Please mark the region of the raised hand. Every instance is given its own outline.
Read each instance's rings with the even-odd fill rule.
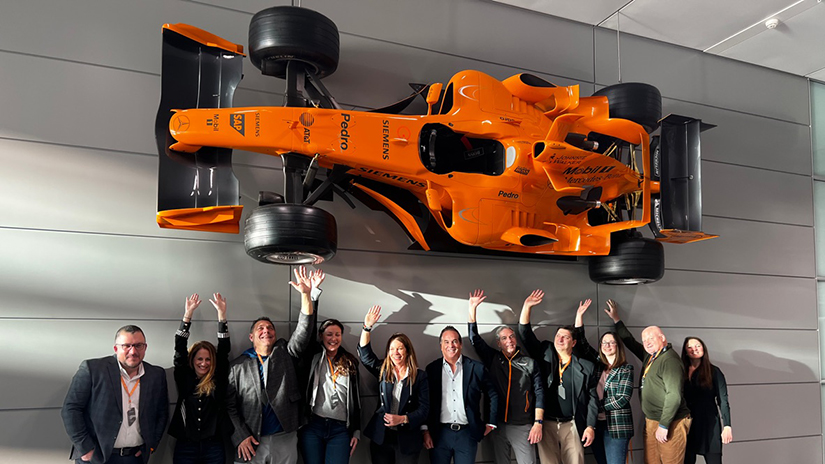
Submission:
[[[480,289],[476,289],[474,292],[470,293],[469,302],[469,322],[476,322],[476,311],[478,306],[486,299],[486,295],[484,295],[484,291]]]
[[[201,301],[198,294],[192,294],[191,296],[185,299],[185,310],[183,318],[185,322],[189,322],[196,308],[200,305]]]
[[[619,322],[620,318],[618,310],[619,306],[614,300],[608,299],[606,303],[607,307],[604,310],[610,319],[615,323]]]
[[[580,302],[576,314],[574,327],[579,327],[583,326],[583,316],[584,314],[591,304],[591,299],[587,299]]]
[[[378,320],[380,316],[380,312],[381,308],[379,305],[375,305],[370,308],[365,316],[364,325],[368,328],[372,328]]]
[[[525,299],[524,304],[524,308],[530,308],[541,303],[545,294],[542,290],[536,289]]]
[[[325,280],[325,274],[322,270],[318,269],[309,273],[309,277],[312,288],[320,288],[321,283]]]
[[[211,304],[215,307],[218,315],[218,319],[221,321],[226,321],[226,298],[222,297],[220,293],[214,293],[213,298],[209,300]]]
[[[290,281],[291,286],[302,294],[308,295],[310,293],[312,285],[311,283],[310,274],[303,265],[299,267],[294,269],[294,281]]]

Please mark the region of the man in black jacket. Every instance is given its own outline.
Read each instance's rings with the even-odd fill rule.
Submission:
[[[520,317],[519,333],[526,348],[530,354],[539,364],[546,386],[544,398],[545,414],[543,428],[543,439],[539,444],[539,454],[542,464],[584,464],[584,448],[593,442],[598,411],[596,389],[598,379],[594,373],[595,367],[591,362],[574,356],[572,352],[575,341],[573,337],[573,328],[569,326],[558,328],[553,341],[539,341],[534,334],[530,322],[531,308],[542,301],[545,292],[537,289],[525,300]]]
[[[461,336],[454,327],[448,326],[443,329],[439,338],[443,357],[432,362],[426,367],[430,397],[428,428],[424,433],[424,445],[430,452],[430,460],[432,464],[448,464],[454,459],[455,464],[473,464],[475,460],[478,442],[495,428],[497,423],[498,394],[485,368],[480,362],[462,356]],[[490,416],[486,424],[482,418],[480,407],[482,392],[489,398]]]
[[[115,355],[83,361],[73,379],[66,396],[61,414],[65,428],[73,445],[70,457],[80,463],[90,462],[95,464],[146,463],[159,444],[167,424],[169,406],[166,376],[162,368],[143,362],[147,346],[144,332],[136,325],[127,325],[117,330],[114,347]]]
[[[499,350],[492,348],[479,335],[476,319],[477,308],[486,297],[482,290],[476,290],[470,295],[469,306],[468,326],[471,343],[489,372],[499,390],[499,415],[503,413],[498,429],[491,434],[495,455],[495,464],[510,464],[511,448],[519,464],[536,464],[536,444],[542,440],[542,432],[544,389],[537,363],[518,348],[515,332],[507,326],[499,326],[495,331],[495,337]]]

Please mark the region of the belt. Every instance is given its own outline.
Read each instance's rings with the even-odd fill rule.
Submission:
[[[544,419],[546,421],[554,421],[562,423],[571,421],[575,418],[573,417],[559,417],[545,416]]]
[[[449,423],[442,423],[442,426],[448,428],[453,431],[459,431],[469,426],[467,424]]]
[[[134,446],[136,447],[113,448],[112,453],[113,455],[126,456],[132,456],[141,450],[142,446]]]

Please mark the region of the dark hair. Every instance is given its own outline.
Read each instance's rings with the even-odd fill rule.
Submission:
[[[340,345],[332,362],[333,364],[333,370],[339,374],[350,375],[354,375],[357,370],[357,359],[342,346]],[[335,319],[326,319],[320,326],[318,330],[319,339],[326,329],[331,326],[337,326],[343,333],[344,328],[341,322]]]
[[[119,335],[123,332],[134,334],[135,333],[140,332],[144,337],[145,339],[145,334],[139,326],[133,325],[129,324],[131,325],[126,325],[122,327],[116,332],[115,337],[115,342],[116,342]]]
[[[599,356],[602,363],[605,366],[609,369],[615,368],[623,365],[627,363],[626,358],[624,345],[620,337],[614,331],[607,331],[602,334],[599,339]],[[616,344],[616,355],[612,366],[602,351],[601,346],[605,336],[612,335]]]
[[[459,331],[453,326],[449,325],[442,329],[439,336],[439,343],[441,343],[441,341],[442,337],[445,332],[451,331],[455,332],[458,336],[458,341],[460,346],[462,343],[462,337]]]
[[[265,321],[269,323],[272,327],[274,330],[274,324],[271,319],[265,316],[262,316],[253,321],[250,327],[250,333],[251,335],[254,331],[255,327],[258,322]]]
[[[389,383],[395,383],[395,377],[393,371],[393,364],[389,354],[390,345],[397,339],[404,347],[407,355],[406,363],[408,370],[408,377],[410,380],[410,387],[414,384],[416,380],[418,365],[414,349],[411,341],[408,336],[402,333],[394,333],[388,340],[386,346],[385,357],[380,370],[379,379]]]
[[[214,379],[217,361],[216,348],[210,341],[199,341],[192,346],[189,350],[188,357],[190,367],[194,370],[194,362],[197,354],[202,348],[207,350],[212,361],[209,370],[204,376],[200,378],[195,390],[195,393],[199,396],[209,396],[214,392],[215,388],[215,379]]]
[[[562,326],[558,326],[556,330],[556,332],[557,334],[559,330],[564,330],[568,331],[571,335],[571,338],[575,332],[575,330],[573,326],[569,325],[560,325]]]
[[[681,357],[684,365],[686,376],[691,365],[691,359],[688,355],[687,350],[687,345],[690,340],[696,340],[702,345],[703,351],[703,355],[694,373],[697,377],[697,381],[699,386],[706,389],[712,388],[712,379],[711,364],[706,344],[699,337],[690,336],[685,338],[683,343]]]

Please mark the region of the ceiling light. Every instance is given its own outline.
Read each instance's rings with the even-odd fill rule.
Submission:
[[[766,28],[769,29],[774,29],[778,26],[779,22],[780,21],[776,18],[770,18],[772,19],[768,19],[765,23]]]

